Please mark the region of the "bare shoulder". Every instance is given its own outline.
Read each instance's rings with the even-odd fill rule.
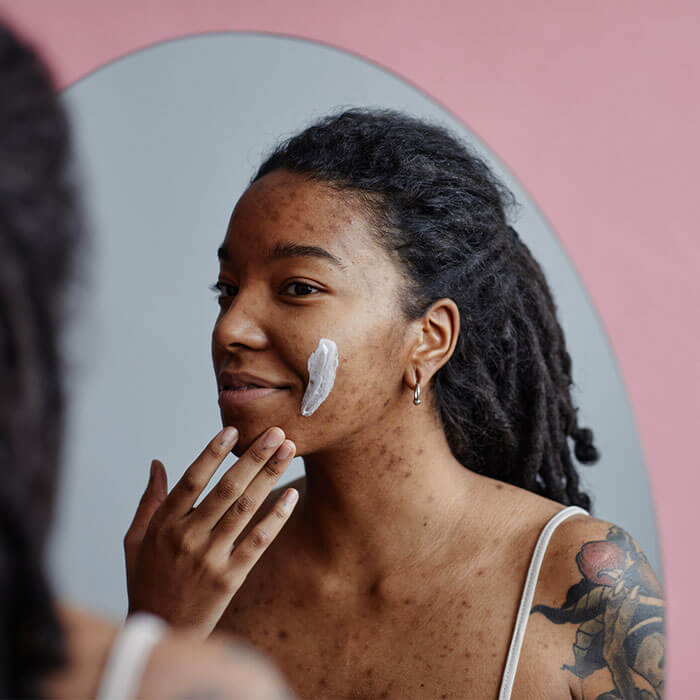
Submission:
[[[54,698],[87,697],[93,695],[110,649],[118,633],[118,625],[64,601],[57,603],[57,610],[65,635],[67,663],[61,668],[41,680],[41,696]]]
[[[262,700],[290,700],[294,697],[280,674],[273,665],[251,645],[227,635],[215,633],[204,644],[186,632],[171,630],[152,652],[141,678],[139,697],[215,700],[219,698]],[[121,628],[118,624],[63,602],[58,609],[66,633],[68,662],[65,667],[46,678],[42,684],[42,696],[56,698],[94,697],[100,684],[107,659]]]
[[[204,643],[198,642],[185,632],[173,631],[154,650],[142,678],[138,696],[194,700],[238,699],[243,700],[292,700],[294,696],[280,673],[270,661],[248,643],[217,632]]]
[[[665,607],[662,589],[642,549],[631,534],[615,524],[585,515],[575,515],[561,523],[553,535],[541,570],[531,617],[540,633],[563,631],[569,640],[561,661],[561,671],[567,675],[575,697],[597,699],[632,698],[636,700],[657,700],[663,697],[665,657]]]
[[[622,579],[628,584],[636,585],[653,595],[663,596],[662,588],[643,551],[633,535],[617,525],[588,515],[576,514],[563,521],[557,528],[550,542],[540,576],[540,582],[543,593],[549,589],[555,594],[560,592],[561,584],[583,579],[596,585],[614,586]]]

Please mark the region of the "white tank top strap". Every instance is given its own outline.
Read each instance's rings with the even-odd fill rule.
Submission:
[[[510,700],[518,663],[540,570],[548,544],[552,535],[559,524],[571,516],[578,514],[590,515],[586,510],[577,506],[568,506],[557,513],[546,523],[539,536],[530,563],[518,611],[501,683],[498,700]]]
[[[136,697],[142,676],[151,653],[156,644],[162,639],[167,630],[167,625],[160,617],[147,613],[136,613],[129,616],[116,638],[109,653],[101,678],[96,696],[97,700],[130,700]]]

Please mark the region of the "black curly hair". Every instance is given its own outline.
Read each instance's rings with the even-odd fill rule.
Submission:
[[[273,170],[284,169],[330,185],[359,202],[374,224],[378,243],[399,263],[406,285],[401,308],[407,320],[419,319],[438,298],[450,297],[460,309],[461,330],[453,356],[433,377],[434,399],[452,452],[465,467],[561,502],[591,509],[590,497],[579,489],[579,476],[571,456],[568,438],[572,438],[577,461],[591,464],[600,458],[590,429],[579,427],[571,393],[571,361],[552,295],[541,268],[507,220],[507,213],[516,200],[480,157],[446,129],[393,110],[357,108],[326,116],[273,149],[251,180],[251,184]]]
[[[64,300],[72,274],[75,248],[80,236],[79,216],[68,167],[69,138],[67,121],[48,70],[33,48],[17,37],[10,28],[0,22],[0,480],[0,697],[37,697],[40,677],[66,663],[65,634],[60,624],[45,563],[44,550],[53,514],[64,419],[63,370],[59,335],[67,309]]]

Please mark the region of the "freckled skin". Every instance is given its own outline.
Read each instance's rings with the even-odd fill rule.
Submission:
[[[380,421],[383,405],[395,400],[402,383],[396,355],[379,357],[366,349],[368,337],[379,347],[394,347],[400,354],[404,329],[393,320],[394,304],[370,313],[360,313],[375,301],[378,286],[383,297],[398,293],[382,277],[371,257],[377,253],[369,245],[367,223],[358,217],[344,217],[346,207],[328,192],[320,199],[301,178],[274,173],[253,185],[243,196],[233,212],[224,245],[233,262],[223,263],[219,279],[239,287],[235,301],[222,308],[212,335],[212,354],[215,369],[247,369],[291,386],[285,397],[259,401],[260,409],[251,404],[222,415],[224,423],[236,425],[241,435],[234,452],[239,457],[257,435],[273,424],[281,426],[297,446],[297,454],[309,454],[330,443],[344,439],[367,420]],[[321,337],[331,338],[339,348],[339,365],[332,393],[310,417],[300,416],[300,405],[308,380],[307,361]],[[323,246],[352,266],[352,277],[345,279],[327,261],[311,259],[280,260],[263,266],[264,251],[278,242],[288,240]],[[325,288],[323,300],[279,295],[279,289],[286,280],[295,278],[308,284],[321,283]],[[310,222],[307,215],[309,207],[315,207],[315,219]]]
[[[406,321],[399,313],[403,282],[396,265],[372,237],[371,224],[352,197],[293,173],[274,171],[250,186],[234,208],[223,245],[232,261],[221,263],[219,280],[237,288],[236,296],[223,302],[211,336],[214,371],[245,369],[290,387],[285,391],[221,412],[224,425],[236,425],[241,436],[233,452],[239,457],[270,425],[280,426],[304,459],[305,476],[293,483],[301,497],[291,517],[246,578],[218,627],[242,636],[272,657],[300,697],[447,697],[495,697],[532,548],[543,523],[560,508],[559,504],[469,471],[452,456],[437,412],[432,409],[432,376],[451,358],[459,332],[459,311],[452,300],[437,300],[418,321]],[[306,362],[321,337],[331,338],[338,345],[339,363],[333,390],[311,417],[300,416],[300,404],[308,380]],[[287,242],[324,247],[346,264],[341,271],[326,259],[298,258],[264,262],[265,251]],[[568,688],[560,673],[562,660],[552,653],[542,662],[526,639],[521,664],[562,691]],[[281,492],[276,489],[254,515],[242,538],[270,508]],[[292,281],[307,284],[322,291],[298,296],[283,292]],[[413,389],[420,376],[423,405],[413,406]],[[571,643],[568,638],[559,645],[568,653]]]

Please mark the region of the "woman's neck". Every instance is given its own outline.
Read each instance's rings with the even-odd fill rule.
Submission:
[[[297,507],[299,533],[309,565],[317,565],[325,581],[357,589],[377,587],[392,578],[432,565],[448,552],[472,498],[472,489],[478,487],[478,477],[457,461],[451,452],[439,420],[425,406],[396,417],[388,416],[377,426],[332,449],[305,457],[306,482]]]

